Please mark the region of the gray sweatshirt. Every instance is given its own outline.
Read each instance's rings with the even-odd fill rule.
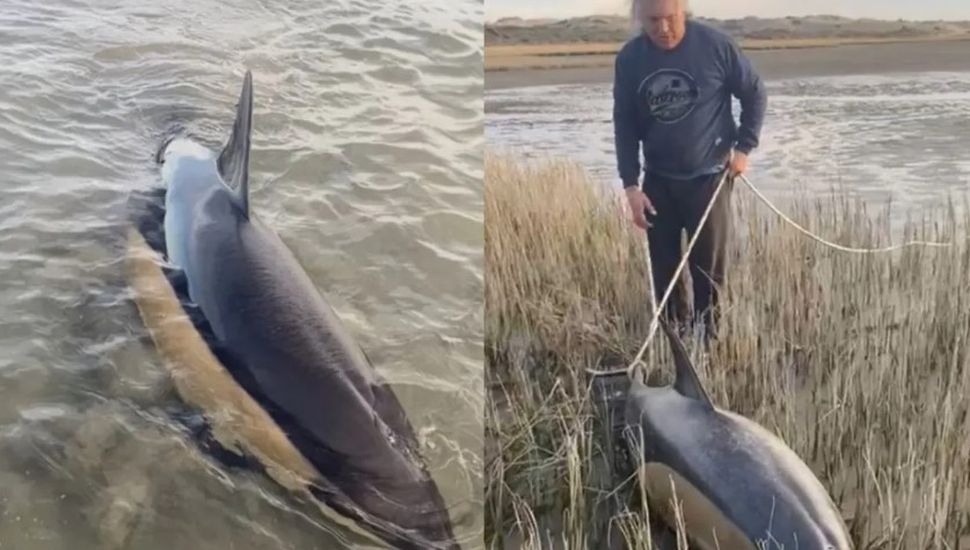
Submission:
[[[643,144],[644,171],[675,179],[690,179],[719,172],[724,166],[731,149],[746,153],[757,147],[767,100],[763,83],[749,61],[729,36],[700,22],[688,20],[685,37],[675,49],[668,51],[659,48],[643,33],[624,45],[615,59],[614,102],[613,120],[618,171],[625,188],[636,184],[641,170],[640,145]],[[732,96],[739,98],[741,106],[740,127],[736,125],[732,111]]]

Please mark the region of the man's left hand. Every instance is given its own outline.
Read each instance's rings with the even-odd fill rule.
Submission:
[[[737,151],[735,151],[730,162],[730,175],[732,178],[745,173],[748,167],[748,158],[747,154]]]

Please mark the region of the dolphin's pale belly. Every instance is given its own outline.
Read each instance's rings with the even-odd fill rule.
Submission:
[[[129,279],[140,314],[167,364],[173,369],[173,380],[180,395],[187,403],[205,410],[226,412],[212,417],[212,433],[217,442],[225,448],[242,452],[245,444],[245,452],[254,454],[267,469],[268,474],[285,487],[295,490],[320,476],[292,444],[273,420],[232,378],[212,353],[182,309],[178,298],[159,267],[160,259],[136,229],[130,229],[126,265]]]
[[[667,525],[677,525],[681,519],[688,528],[693,538],[692,542],[701,550],[718,550],[722,549],[743,550],[756,550],[755,546],[748,537],[729,516],[700,489],[671,467],[659,462],[651,462],[643,465],[640,471],[640,476],[650,500],[652,512],[661,514]],[[670,504],[676,502],[676,507]]]
[[[687,526],[698,544],[713,544],[712,529],[716,528],[721,548],[746,548],[735,544],[725,546],[724,542],[743,534],[749,542],[769,541],[791,548],[826,550],[849,548],[841,518],[824,489],[804,463],[779,439],[755,423],[729,412],[707,408],[701,403],[678,394],[672,390],[640,387],[629,394],[627,423],[642,428],[646,447],[641,475],[653,495],[661,501],[668,500],[672,481],[693,522]]]

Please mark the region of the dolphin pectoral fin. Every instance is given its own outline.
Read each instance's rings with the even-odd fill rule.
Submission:
[[[210,347],[213,348],[213,342],[209,340],[215,338],[211,331],[211,327],[207,319],[199,306],[190,302],[181,302],[182,308],[195,328]]]
[[[188,296],[188,283],[186,274],[184,270],[174,267],[162,266],[162,270],[166,278],[176,293],[176,295],[183,296]]]
[[[665,321],[661,321],[661,325],[669,340],[675,364],[676,374],[674,389],[683,396],[691,398],[701,402],[713,409],[713,405],[698,376],[689,355],[680,338]]]
[[[192,301],[189,296],[188,280],[185,270],[169,265],[161,265],[162,271],[178,300],[182,310],[207,344],[212,349],[218,342],[211,330],[211,326],[200,306]]]
[[[249,218],[248,184],[251,141],[252,115],[252,77],[251,72],[247,71],[244,78],[242,89],[238,103],[232,132],[217,161],[218,171],[224,183],[229,187],[236,205],[247,219]]]
[[[164,230],[165,203],[166,189],[163,187],[131,192],[127,206],[129,220],[137,229],[152,249],[162,253],[166,248],[166,242]]]

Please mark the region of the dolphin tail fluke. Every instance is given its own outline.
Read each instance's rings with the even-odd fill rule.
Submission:
[[[235,120],[231,134],[217,161],[218,170],[223,180],[232,192],[236,205],[247,219],[249,218],[249,197],[248,193],[249,165],[251,142],[252,114],[252,77],[251,72],[247,71],[244,78],[243,85],[237,107]]]
[[[667,322],[661,320],[660,324],[667,336],[670,343],[675,364],[676,374],[674,389],[682,395],[700,401],[713,408],[713,404],[702,385],[695,368],[681,339],[672,329]]]

